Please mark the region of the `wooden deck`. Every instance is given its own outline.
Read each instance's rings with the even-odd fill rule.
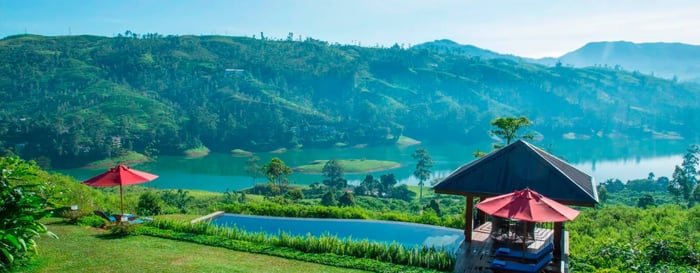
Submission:
[[[492,255],[497,248],[490,236],[491,230],[491,222],[487,222],[473,230],[472,235],[472,242],[463,242],[457,251],[457,259],[454,272],[463,273],[490,273],[491,271],[489,267],[490,263],[493,259]],[[546,243],[552,242],[553,236],[553,230],[549,229],[535,228],[535,241],[526,247],[528,251],[536,251],[543,247]],[[566,262],[559,262],[560,259],[556,259],[560,266],[553,266],[551,265],[546,268],[548,272],[566,272]],[[567,235],[565,244],[568,248],[568,236]],[[568,249],[563,252],[568,254]],[[523,247],[521,243],[519,247]]]

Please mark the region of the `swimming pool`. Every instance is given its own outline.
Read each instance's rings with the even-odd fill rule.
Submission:
[[[258,216],[232,214],[224,214],[212,219],[212,224],[226,226],[235,226],[244,229],[249,232],[263,232],[271,234],[277,234],[281,231],[297,236],[304,236],[308,233],[317,236],[328,234],[342,238],[350,237],[355,241],[366,239],[377,242],[387,243],[396,242],[408,247],[424,246],[429,247],[444,248],[451,251],[455,251],[464,239],[463,230],[420,224],[373,220],[298,218]]]

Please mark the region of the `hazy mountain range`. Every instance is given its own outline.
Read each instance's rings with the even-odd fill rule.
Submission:
[[[578,49],[557,57],[550,57],[535,59],[506,54],[502,54],[470,45],[462,45],[450,40],[437,40],[413,46],[416,48],[424,48],[444,52],[448,52],[488,59],[499,58],[521,61],[526,61],[551,66],[558,65],[578,67],[602,66],[638,72],[659,77],[684,81],[691,81],[700,82],[700,46],[680,43],[635,43],[624,41],[613,41],[591,42]]]

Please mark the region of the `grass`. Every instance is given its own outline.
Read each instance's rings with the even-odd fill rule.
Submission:
[[[113,167],[119,164],[124,164],[135,165],[136,163],[140,163],[150,160],[147,156],[136,152],[131,151],[119,156],[96,161],[90,163],[85,166],[87,168]]]
[[[253,254],[214,247],[147,236],[130,236],[116,239],[109,236],[107,231],[64,224],[61,220],[53,218],[48,225],[49,229],[59,236],[58,240],[42,236],[38,241],[40,254],[28,266],[16,272],[164,272],[176,273],[181,272],[365,272],[286,259],[264,255]]]
[[[423,198],[426,199],[432,198],[436,195],[433,189],[430,188],[429,183],[430,182],[426,181],[422,191],[423,193]],[[419,196],[420,186],[416,185],[408,185],[408,189],[416,194],[415,200],[419,200]]]
[[[400,163],[392,161],[370,160],[357,159],[353,159],[345,160],[337,160],[344,169],[346,173],[365,173],[375,171],[386,170],[400,167],[402,165]],[[296,172],[297,171],[307,173],[321,173],[324,166],[328,160],[314,160],[308,164],[299,166],[294,168]]]
[[[215,192],[202,190],[186,190],[189,194],[191,196],[197,199],[202,199],[209,200],[223,197],[223,193],[219,192]]]
[[[169,220],[181,222],[189,222],[202,216],[204,215],[183,214],[168,214],[166,215],[160,215],[153,217],[154,219],[159,220]]]

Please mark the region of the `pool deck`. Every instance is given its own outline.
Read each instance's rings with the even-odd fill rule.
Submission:
[[[224,211],[217,211],[207,215],[197,218],[191,221],[191,223],[196,223],[202,221],[209,220],[213,218],[221,215],[224,214]]]
[[[498,248],[490,237],[491,229],[491,222],[487,222],[472,231],[472,241],[462,243],[457,251],[457,259],[454,272],[463,273],[488,273],[492,272],[489,267],[494,255],[495,250]],[[526,247],[528,251],[536,251],[545,246],[545,244],[551,242],[553,238],[553,230],[549,229],[535,228],[535,241]],[[568,252],[568,235],[565,240],[564,258],[557,259],[543,270],[552,273],[557,272],[566,272]]]

